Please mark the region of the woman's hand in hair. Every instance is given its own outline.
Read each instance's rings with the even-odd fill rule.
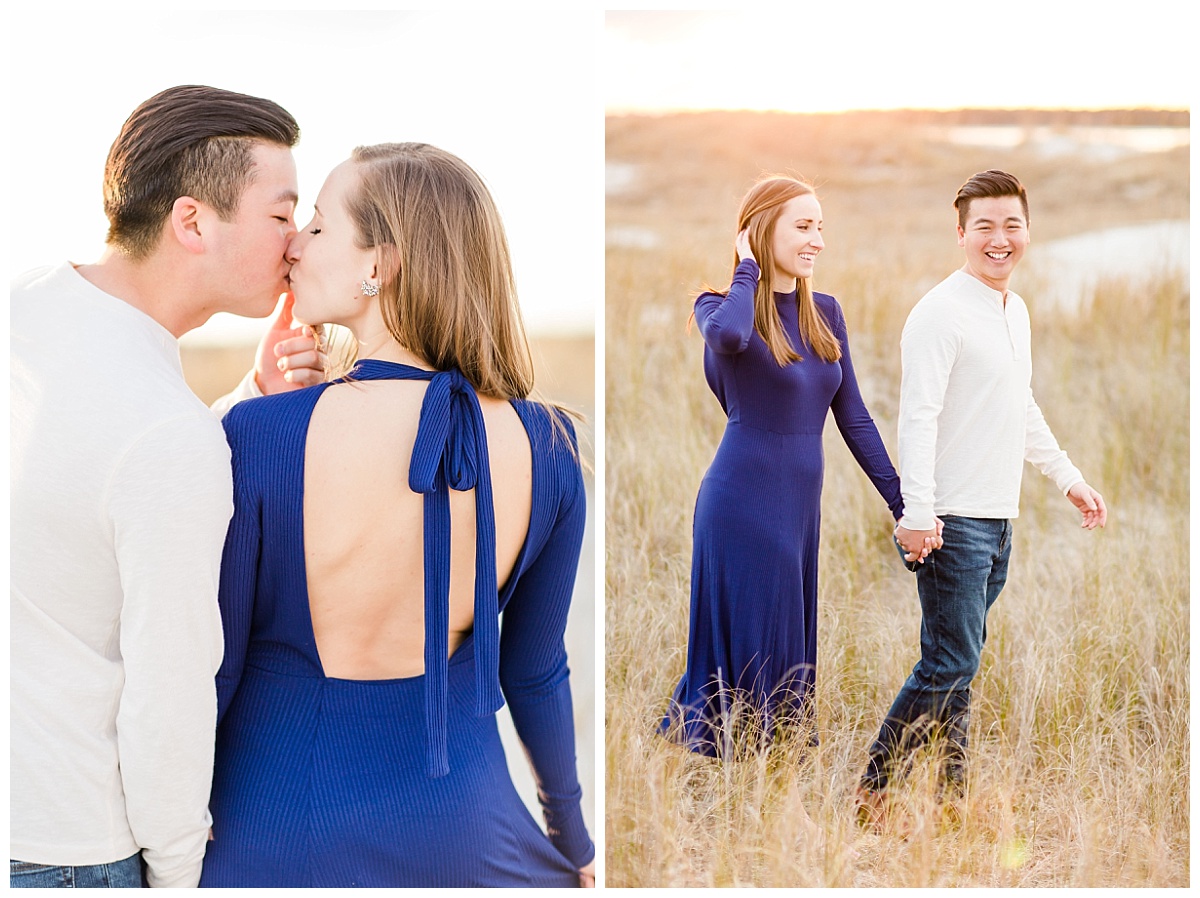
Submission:
[[[738,256],[739,262],[748,259],[757,261],[751,248],[748,232],[748,230],[744,229],[738,233],[735,243],[735,248]]]

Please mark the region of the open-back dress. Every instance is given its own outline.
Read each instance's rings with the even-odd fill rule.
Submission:
[[[409,471],[410,488],[424,495],[424,527],[410,538],[424,540],[425,673],[386,681],[326,677],[317,651],[308,599],[303,538],[304,448],[312,411],[328,384],[238,404],[223,419],[233,455],[235,504],[222,566],[219,592],[227,649],[218,677],[218,731],[211,807],[214,835],[206,854],[201,886],[578,886],[578,870],[595,856],[581,813],[574,749],[574,723],[563,636],[585,524],[585,491],[573,444],[540,403],[513,399],[532,449],[532,507],[527,536],[507,584],[496,584],[494,515],[484,419],[475,393],[459,371],[434,372],[377,360],[363,360],[350,372],[354,380],[428,379]],[[477,535],[474,632],[447,658],[450,524],[449,489],[475,490]],[[549,837],[537,826],[512,785],[494,714],[506,701],[534,770]]]

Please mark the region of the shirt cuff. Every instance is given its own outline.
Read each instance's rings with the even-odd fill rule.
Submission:
[[[246,399],[261,397],[263,394],[257,383],[255,370],[252,368],[232,391],[216,400],[209,408],[221,419],[237,403]]]
[[[906,529],[915,531],[932,530],[936,528],[936,517],[932,507],[915,507],[911,509],[906,507],[904,513],[898,521],[898,525]]]

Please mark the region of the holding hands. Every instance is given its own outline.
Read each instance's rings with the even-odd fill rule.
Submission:
[[[935,518],[935,528],[930,530],[913,530],[897,525],[893,535],[895,539],[906,552],[905,561],[924,563],[924,559],[933,551],[941,548],[943,544],[942,535],[944,524],[940,519]]]

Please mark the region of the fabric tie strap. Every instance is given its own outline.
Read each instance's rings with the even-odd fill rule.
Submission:
[[[504,704],[499,679],[499,624],[495,521],[486,433],[478,399],[468,380],[457,370],[435,372],[365,359],[350,375],[359,380],[390,378],[430,380],[422,404],[409,472],[409,488],[423,494],[424,604],[425,627],[424,652],[428,774],[435,778],[449,773],[447,737],[449,606],[451,523],[448,490],[475,490],[476,534],[474,610],[475,712],[478,717],[494,713]]]

